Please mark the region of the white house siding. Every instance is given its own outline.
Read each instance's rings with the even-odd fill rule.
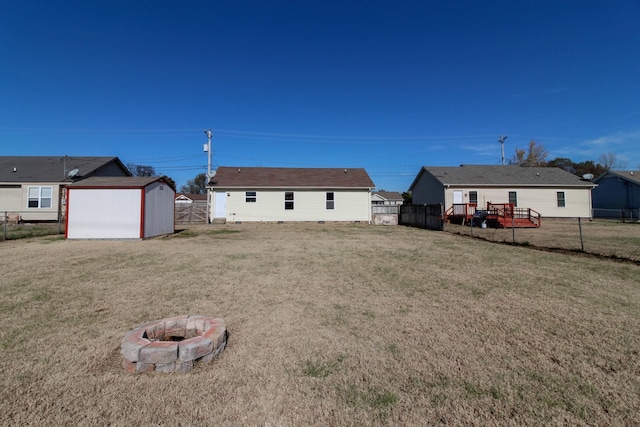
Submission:
[[[69,189],[67,228],[67,239],[125,239],[132,238],[136,239],[141,237],[141,221],[142,189],[99,189]]]
[[[155,182],[145,186],[144,227],[144,238],[149,237],[173,233],[174,231],[174,217],[175,211],[174,207],[175,193],[172,188],[165,183],[161,182]]]
[[[446,191],[445,200],[445,207],[450,207],[453,203],[453,190],[463,190],[463,203],[469,203],[469,191],[476,191],[478,196],[478,209],[486,208],[487,202],[498,203],[509,203],[509,191],[517,192],[517,206],[523,208],[530,208],[536,211],[543,217],[591,217],[590,189],[548,188],[478,188],[471,188],[451,187]],[[565,207],[557,207],[557,194],[560,190],[565,193]]]
[[[226,217],[228,221],[244,221],[248,222],[257,221],[273,222],[282,221],[288,222],[303,221],[356,221],[369,222],[371,217],[370,192],[366,190],[301,190],[290,189],[272,190],[245,189],[241,190],[227,191],[226,204]],[[288,190],[294,192],[294,210],[285,210],[285,194]],[[326,192],[334,192],[334,210],[326,209]],[[256,202],[246,202],[246,191],[256,191]]]

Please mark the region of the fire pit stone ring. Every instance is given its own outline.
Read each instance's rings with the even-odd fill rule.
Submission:
[[[122,340],[121,349],[124,369],[129,372],[186,372],[192,370],[197,363],[208,364],[223,351],[226,345],[228,334],[225,323],[223,319],[199,315],[186,315],[154,321],[141,325],[126,333]]]

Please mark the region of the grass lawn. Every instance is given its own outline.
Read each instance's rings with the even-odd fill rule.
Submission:
[[[503,424],[640,425],[640,265],[489,243],[456,235],[407,227],[317,224],[196,225],[174,236],[141,241],[67,241],[46,237],[0,242],[0,350],[0,425],[355,425]],[[120,342],[126,331],[148,321],[186,314],[201,314],[225,318],[230,335],[228,346],[219,359],[186,373],[129,374],[121,367]]]

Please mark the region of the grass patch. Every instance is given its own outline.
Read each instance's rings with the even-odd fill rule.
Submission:
[[[312,361],[308,360],[304,363],[303,372],[305,376],[316,378],[325,378],[330,375],[338,372],[342,364],[345,359],[345,355],[338,355],[334,360],[328,361]]]

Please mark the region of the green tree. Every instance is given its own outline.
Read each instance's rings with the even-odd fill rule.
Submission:
[[[595,178],[607,171],[602,165],[598,164],[591,160],[587,160],[576,164],[575,163],[576,175],[581,176],[588,174],[592,174]]]
[[[181,193],[190,194],[205,194],[206,190],[207,178],[205,173],[201,173],[192,179],[188,180],[185,185],[181,186],[180,191]]]
[[[515,148],[516,154],[509,160],[509,164],[529,167],[540,166],[545,166],[548,153],[543,145],[533,140],[529,142],[528,150]]]
[[[573,174],[576,174],[576,165],[571,159],[567,158],[556,158],[547,162],[546,166],[551,167],[558,167],[564,170]]]
[[[405,204],[412,204],[412,192],[403,192],[402,195]]]

